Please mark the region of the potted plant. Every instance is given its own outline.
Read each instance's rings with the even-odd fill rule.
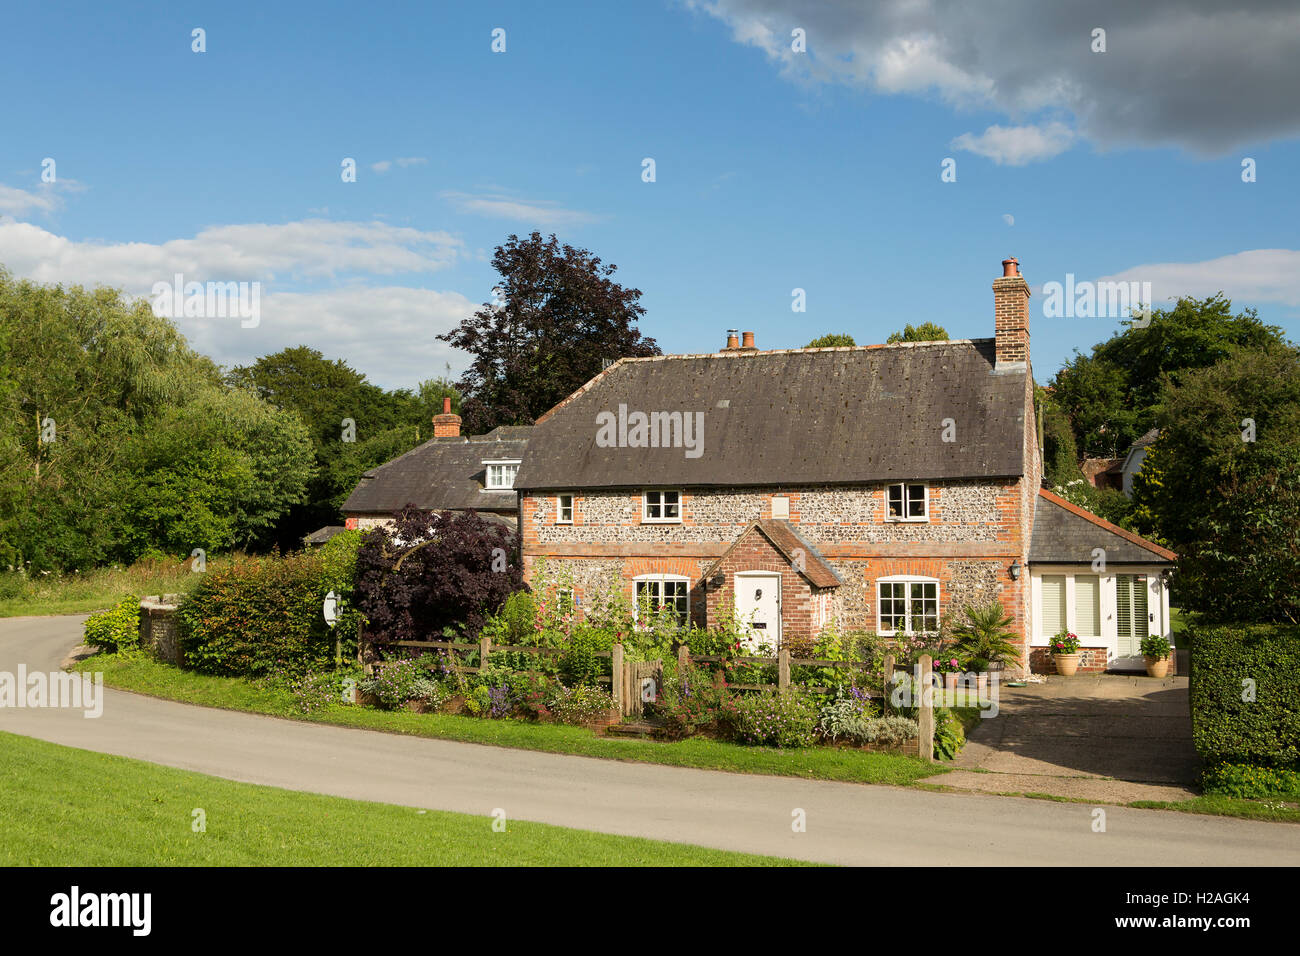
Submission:
[[[977,689],[982,692],[987,686],[987,671],[992,667],[1000,668],[1019,662],[1020,652],[1015,643],[1018,637],[1010,628],[1012,617],[1006,614],[1000,602],[994,601],[985,605],[967,606],[964,610],[965,619],[956,625],[953,630],[959,652],[966,668],[977,674]]]
[[[956,689],[958,681],[958,674],[960,670],[960,663],[956,657],[947,657],[935,656],[933,663],[933,672],[942,676],[942,684],[945,689]]]
[[[1054,637],[1050,644],[1050,650],[1057,672],[1062,676],[1072,676],[1076,673],[1081,657],[1079,650],[1080,642],[1078,637],[1074,633],[1063,630]]]
[[[1140,649],[1145,661],[1146,670],[1149,677],[1160,678],[1168,676],[1170,665],[1171,648],[1166,639],[1158,635],[1148,635],[1141,640]]]

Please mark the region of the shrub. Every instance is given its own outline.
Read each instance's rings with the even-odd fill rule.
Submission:
[[[876,716],[876,710],[868,698],[855,688],[823,705],[820,711],[817,727],[823,736],[833,741],[842,737],[853,738],[860,736],[865,722]]]
[[[1300,772],[1295,769],[1264,767],[1234,763],[1220,763],[1206,769],[1203,774],[1203,789],[1208,793],[1214,793],[1243,798],[1262,798],[1276,796],[1300,797]]]
[[[724,710],[730,702],[726,687],[715,685],[713,675],[702,668],[689,666],[673,674],[666,674],[654,702],[647,706],[646,713],[664,722],[663,735],[675,739],[685,738],[703,730],[716,730]]]
[[[84,643],[101,651],[110,653],[139,647],[139,599],[128,596],[110,609],[91,615],[86,621],[84,627]]]
[[[177,611],[181,643],[187,666],[206,673],[239,676],[261,676],[280,669],[300,675],[313,668],[324,669],[334,661],[334,637],[323,618],[322,563],[319,554],[301,554],[238,563],[223,569],[209,570]]]
[[[916,721],[909,718],[897,716],[890,716],[865,721],[860,734],[856,735],[855,739],[862,743],[890,746],[898,746],[919,736],[919,727]]]
[[[743,695],[732,699],[726,717],[736,740],[741,743],[779,747],[805,747],[814,744],[818,713],[816,705],[807,695],[792,689],[784,694],[767,691]]]
[[[1143,656],[1160,659],[1169,657],[1171,653],[1170,645],[1166,639],[1159,635],[1149,635],[1141,639],[1140,646],[1140,651]]]
[[[1190,697],[1193,742],[1207,764],[1236,763],[1288,768],[1300,761],[1300,626],[1243,625],[1239,626],[1193,627],[1189,633],[1195,650],[1191,656]]]
[[[574,686],[594,683],[604,672],[604,659],[597,656],[597,652],[611,650],[614,636],[608,631],[582,622],[573,627],[567,641],[562,645],[563,651],[559,659],[559,672],[564,683]]]
[[[384,707],[397,707],[413,700],[424,700],[435,706],[448,696],[441,684],[432,678],[423,662],[413,659],[401,659],[377,665],[373,676],[359,682],[359,687],[362,692],[376,697]]]
[[[994,601],[985,605],[969,606],[964,609],[965,620],[955,625],[953,634],[969,669],[976,672],[986,672],[992,665],[1014,665],[1019,659],[1019,650],[1015,643],[1019,638],[1010,628],[1013,619],[1006,614],[1000,602]]]
[[[936,708],[934,712],[934,727],[933,756],[937,759],[951,760],[964,748],[966,738],[963,724],[954,712],[947,708]]]
[[[566,724],[583,725],[606,716],[614,708],[614,701],[610,694],[589,686],[568,687],[557,685],[549,702],[549,707],[558,722]]]
[[[488,618],[502,607],[509,595],[524,588],[521,570],[516,560],[516,535],[508,529],[471,512],[431,512],[409,507],[398,513],[393,527],[380,527],[366,533],[357,557],[356,591],[358,605],[366,617],[368,636],[377,644],[402,640],[425,640],[439,638],[447,626],[459,629],[466,637],[475,638]]]
[[[294,696],[296,708],[302,713],[313,713],[342,700],[345,685],[349,680],[360,682],[360,668],[353,667],[345,670],[332,670],[324,671],[312,670],[299,674],[283,671],[274,671],[254,681],[255,685],[283,690]]]
[[[357,642],[364,617],[356,602],[355,587],[357,558],[363,535],[359,529],[348,529],[332,538],[320,549],[319,555],[322,567],[321,587],[324,593],[334,592],[338,599],[336,607],[336,622],[332,631],[343,659],[349,659],[355,656]]]

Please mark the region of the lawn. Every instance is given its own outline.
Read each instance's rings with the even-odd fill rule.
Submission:
[[[29,577],[11,572],[0,571],[0,617],[87,613],[110,607],[126,596],[189,592],[203,576],[188,569],[177,559],[139,561],[130,567],[112,566],[80,572],[57,572]],[[208,559],[207,567],[214,570],[235,559],[223,557]]]
[[[319,866],[342,865],[442,866],[714,866],[803,865],[793,861],[510,820],[502,833],[493,831],[494,818],[365,802],[252,785],[0,733],[0,865],[63,866]],[[196,810],[202,810],[203,832],[195,832]]]
[[[863,783],[906,785],[919,779],[946,772],[944,767],[901,755],[822,747],[786,750],[746,746],[699,738],[670,743],[600,736],[587,729],[556,724],[369,709],[340,702],[310,714],[301,713],[295,698],[286,691],[258,687],[243,679],[203,675],[177,668],[143,654],[95,656],[77,664],[77,670],[103,672],[106,685],[176,701],[308,721],[520,749],[704,769]]]

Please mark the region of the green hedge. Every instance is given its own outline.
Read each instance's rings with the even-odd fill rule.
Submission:
[[[86,621],[84,627],[84,643],[105,652],[114,652],[139,646],[139,598],[127,597],[111,608],[91,615]]]
[[[246,561],[217,571],[209,571],[180,607],[181,640],[186,666],[202,672],[230,676],[258,676],[277,671],[297,673],[333,664],[336,637],[323,619],[323,601],[328,590],[324,559],[318,552]],[[355,644],[344,650],[345,656],[355,655]]]
[[[1300,771],[1284,768],[1228,763],[1221,763],[1206,769],[1202,778],[1203,789],[1208,793],[1215,793],[1241,798],[1300,797]]]
[[[1195,746],[1208,765],[1235,763],[1286,768],[1300,762],[1300,626],[1241,625],[1190,628],[1192,643],[1190,689],[1192,729]],[[1254,700],[1245,700],[1247,679],[1254,682]]]

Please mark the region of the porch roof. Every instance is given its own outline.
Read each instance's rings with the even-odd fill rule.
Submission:
[[[741,532],[728,548],[702,576],[706,579],[710,578],[741,542],[750,534],[756,532],[762,534],[781,555],[815,587],[823,589],[839,587],[843,582],[833,567],[829,565],[812,544],[808,542],[784,519],[761,519],[752,523]],[[803,559],[800,563],[794,555],[799,552],[803,553]]]
[[[1045,489],[1040,489],[1037,501],[1028,563],[1089,563],[1093,560],[1092,551],[1097,548],[1104,549],[1106,562],[1112,564],[1171,564],[1178,558],[1175,553],[1136,534],[1113,524]]]

